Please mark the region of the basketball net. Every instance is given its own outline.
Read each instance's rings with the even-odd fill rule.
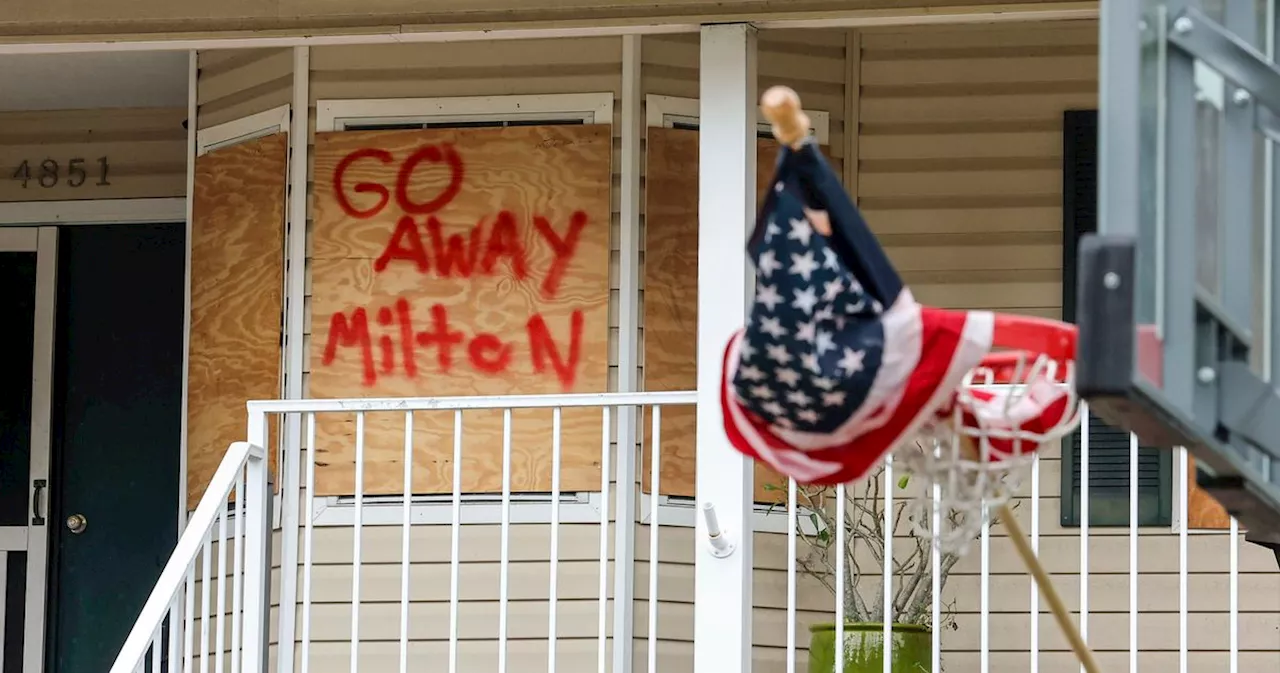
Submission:
[[[918,442],[900,448],[892,455],[909,473],[925,481],[925,496],[912,499],[909,509],[913,533],[930,540],[944,553],[964,554],[988,522],[991,512],[1008,503],[1020,490],[1033,465],[1039,448],[1072,432],[1080,422],[1080,407],[1074,389],[1074,362],[1059,363],[1045,355],[1018,353],[1012,366],[974,368],[958,389],[956,402],[925,425]],[[1066,413],[1057,422],[1045,429],[1030,429],[1014,421],[1014,410],[1026,403],[1032,381],[1052,384],[1067,394]],[[976,424],[962,412],[981,405],[989,415]],[[986,400],[975,399],[975,391],[986,391]]]

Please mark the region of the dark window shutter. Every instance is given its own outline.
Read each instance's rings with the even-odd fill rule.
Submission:
[[[1076,318],[1076,276],[1078,243],[1083,234],[1097,232],[1097,110],[1066,111],[1064,116],[1063,165],[1063,319],[1074,323]],[[1129,526],[1129,508],[1130,433],[1106,424],[1091,413],[1088,419],[1089,445],[1089,522],[1091,526]],[[1170,525],[1172,510],[1172,452],[1157,448],[1140,447],[1138,456],[1139,526]],[[1080,523],[1080,461],[1081,431],[1064,438],[1062,447],[1061,524],[1065,527],[1078,527]]]

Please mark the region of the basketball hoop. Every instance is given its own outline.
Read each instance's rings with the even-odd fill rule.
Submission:
[[[997,314],[992,344],[1005,350],[991,354],[967,374],[954,399],[923,426],[918,444],[899,448],[895,456],[911,474],[922,478],[927,487],[925,497],[912,499],[911,518],[914,533],[933,540],[944,553],[963,553],[979,534],[990,510],[1003,507],[1021,487],[1040,447],[1073,431],[1080,421],[1080,409],[1074,387],[1075,327],[1059,321]],[[935,484],[938,488],[939,529],[931,529]]]

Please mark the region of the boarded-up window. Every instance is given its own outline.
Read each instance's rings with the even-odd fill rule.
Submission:
[[[607,125],[541,125],[498,128],[352,131],[316,135],[309,396],[327,398],[498,395],[605,391],[607,387],[611,157],[611,128]],[[464,413],[462,448],[463,493],[493,493],[502,489],[504,418],[500,409]],[[552,411],[519,409],[511,414],[511,488],[520,492],[551,491]],[[454,414],[423,412],[414,415],[413,491],[420,494],[453,492]],[[601,412],[597,409],[565,409],[562,420],[561,488],[569,492],[600,488]],[[376,414],[364,419],[364,493],[403,493],[405,417],[400,414]],[[355,493],[356,416],[328,414],[317,419],[315,492],[323,496]]]
[[[191,243],[191,316],[187,402],[188,504],[198,502],[231,442],[245,439],[248,400],[278,398],[281,393],[281,360],[285,201],[287,174],[288,134],[279,133],[215,150],[196,158]],[[275,474],[277,458],[273,439],[269,451],[271,471]]]
[[[651,127],[647,128],[645,200],[643,353],[644,389],[650,391],[696,390],[698,259],[698,132],[690,129]],[[694,497],[696,481],[696,409],[690,406],[663,408],[660,453],[660,495]],[[785,502],[786,478],[757,462],[755,469],[755,496],[757,502]],[[761,138],[757,145],[757,195],[762,200],[776,165],[778,142]],[[651,491],[650,460],[644,460],[643,489]],[[644,452],[652,452],[651,439],[646,432]],[[843,170],[839,159],[829,160],[836,171]],[[650,428],[647,419],[642,428]]]

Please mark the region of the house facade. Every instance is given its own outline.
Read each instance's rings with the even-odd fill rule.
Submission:
[[[93,7],[21,6],[0,21],[0,71],[36,73],[56,87],[58,69],[116,63],[115,75],[160,82],[176,61],[185,75],[141,105],[102,93],[108,104],[42,107],[35,87],[0,111],[0,256],[14,322],[6,413],[14,450],[4,471],[2,672],[84,673],[113,663],[171,557],[188,552],[143,658],[150,672],[183,658],[226,671],[263,628],[270,670],[624,671],[805,670],[810,626],[836,619],[838,605],[822,579],[796,569],[806,516],[788,517],[785,480],[733,458],[715,434],[715,360],[747,292],[745,228],[777,151],[753,104],[765,87],[783,83],[800,93],[816,137],[920,302],[1071,320],[1074,241],[1092,228],[1099,60],[1097,2],[1017,2],[975,7],[948,2],[664,3],[409,3],[393,0],[365,8],[343,3],[99,3]],[[1271,552],[1245,542],[1222,508],[1194,487],[1194,465],[1177,449],[1129,446],[1129,437],[1092,419],[1082,432],[1042,453],[1015,510],[1105,670],[1122,670],[1135,655],[1142,670],[1270,670],[1280,662],[1280,576]],[[939,658],[946,671],[1075,671],[1079,667],[999,525],[954,566],[937,601]],[[736,550],[724,557],[708,553],[707,502]],[[204,501],[218,514],[185,548],[180,540]],[[229,446],[247,439],[261,451],[226,469]],[[915,547],[905,527],[892,536],[898,559]],[[250,616],[255,587],[264,588],[270,608]],[[1139,483],[1131,502],[1130,459],[1137,456]],[[266,475],[266,498],[254,498],[254,478]]]

